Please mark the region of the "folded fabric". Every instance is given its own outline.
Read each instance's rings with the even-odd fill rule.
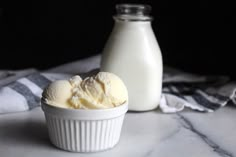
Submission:
[[[194,110],[206,112],[212,112],[230,103],[236,104],[236,82],[231,82],[228,77],[220,76],[200,76],[183,72],[169,67],[164,67],[163,87],[163,91],[160,103],[160,108],[163,113],[171,113],[181,111],[186,107]],[[73,75],[79,73],[84,77],[97,71],[91,70],[99,68],[99,63],[102,56],[95,56],[88,59],[64,65],[46,72],[41,73],[33,69],[29,69],[21,71],[0,71],[0,113],[6,113],[24,111],[32,109],[40,105],[40,100],[43,89],[52,81],[60,79],[67,79]],[[79,70],[77,64],[81,65]],[[70,72],[72,74],[61,74]],[[70,70],[74,68],[74,72]],[[60,73],[52,73],[54,72],[62,72]],[[82,67],[90,67],[88,68],[81,68]]]
[[[232,82],[228,77],[224,76],[200,76],[183,72],[172,68],[165,67],[163,82],[163,92],[162,97],[160,103],[160,108],[163,112],[168,113],[177,112],[182,110],[186,107],[196,110],[206,112],[212,112],[230,103],[232,104],[236,104],[236,82]]]
[[[26,70],[14,71],[0,71],[0,87],[1,87],[10,83],[18,79],[19,78],[26,76],[35,72],[37,71],[34,69],[24,69]]]
[[[67,75],[59,74],[41,74],[35,70],[29,69],[31,70],[17,71],[18,72],[8,71],[0,72],[0,73],[2,77],[0,81],[1,85],[0,90],[0,113],[6,113],[24,111],[32,109],[40,105],[40,100],[43,89],[52,81],[56,80],[57,79],[63,79],[67,77]],[[8,73],[10,75],[5,75]]]

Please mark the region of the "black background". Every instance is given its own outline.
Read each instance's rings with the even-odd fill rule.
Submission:
[[[104,1],[94,1],[90,0],[84,1],[65,1],[61,0],[55,1],[14,1],[8,0],[1,5],[0,12],[0,69],[19,69],[33,67],[40,69],[44,69],[97,54],[101,52],[112,29],[113,25],[112,15],[115,13],[115,4],[122,3],[144,3],[149,4],[153,7],[152,16],[154,17],[153,28],[162,51],[164,63],[191,72],[206,74],[224,74],[236,77],[236,62],[234,58],[235,50],[236,9],[233,4],[226,1],[222,2],[212,1],[191,1],[186,2],[162,0],[130,1]]]

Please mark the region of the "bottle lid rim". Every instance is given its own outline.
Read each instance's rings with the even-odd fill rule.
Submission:
[[[114,17],[114,19],[118,20],[127,21],[151,21],[153,18],[149,15],[151,11],[151,7],[150,5],[142,4],[117,4],[116,7],[117,14]]]

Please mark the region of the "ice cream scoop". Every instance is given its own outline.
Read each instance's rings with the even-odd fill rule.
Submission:
[[[71,103],[74,108],[94,109],[103,108],[109,108],[118,106],[128,101],[128,93],[126,87],[123,82],[119,77],[114,74],[106,72],[101,72],[96,75],[91,77],[86,78],[80,83],[81,84],[72,90],[72,94]]]
[[[84,109],[102,109],[115,107],[123,104],[128,101],[128,94],[126,86],[120,78],[114,74],[106,72],[99,72],[98,74],[90,77],[86,77],[83,81],[79,75],[74,76],[69,80],[64,80],[56,81],[49,85],[44,91],[42,96],[46,103],[56,106],[65,108]]]
[[[66,80],[60,80],[53,82],[45,88],[42,95],[42,99],[48,104],[64,108],[71,108],[71,106],[69,100],[70,100],[72,96],[72,91],[71,93],[72,87],[72,86],[70,82]]]

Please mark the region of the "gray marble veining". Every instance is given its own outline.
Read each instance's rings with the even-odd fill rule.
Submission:
[[[177,114],[180,119],[180,122],[184,128],[188,129],[192,132],[199,136],[199,138],[201,138],[209,147],[213,149],[213,151],[219,154],[220,156],[225,157],[232,157],[232,154],[223,149],[217,144],[204,134],[198,131],[188,119],[180,114]]]
[[[236,108],[228,106],[213,113],[202,113],[191,111],[186,111],[175,114],[163,114],[157,110],[148,112],[128,112],[125,119],[120,140],[117,146],[110,150],[98,153],[82,154],[68,152],[60,150],[51,145],[49,141],[43,113],[39,107],[31,111],[13,114],[0,115],[0,156],[3,157],[21,156],[28,157],[32,156],[37,157],[45,156],[56,157],[84,156],[99,157],[109,156],[116,157],[129,157],[133,156],[138,157],[207,157],[232,157],[236,156],[236,133],[235,135],[236,125],[235,121],[236,117]]]

